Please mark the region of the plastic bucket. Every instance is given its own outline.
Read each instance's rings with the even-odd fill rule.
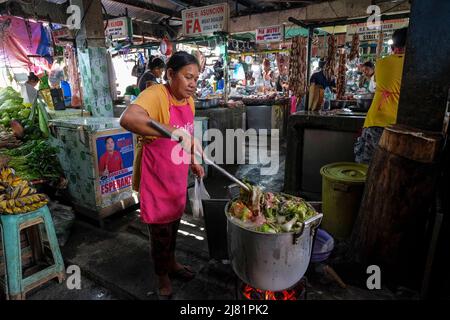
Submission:
[[[342,163],[332,163],[321,168],[320,172],[322,176],[322,211],[324,215],[321,227],[327,231],[336,238],[344,239],[350,236],[356,217],[358,213],[362,196],[363,195],[368,166],[364,164],[344,162]]]
[[[322,262],[328,259],[334,248],[334,241],[332,237],[325,230],[319,229],[317,231],[311,257],[311,262],[317,263],[318,262]]]

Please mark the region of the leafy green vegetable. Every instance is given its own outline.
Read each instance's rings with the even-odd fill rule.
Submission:
[[[9,166],[15,169],[18,175],[27,180],[46,179],[51,179],[49,180],[58,179],[63,175],[63,172],[57,157],[58,149],[49,145],[48,141],[42,139],[36,140],[29,141],[14,149],[2,151],[1,154],[5,155],[10,157]]]
[[[263,192],[262,197],[257,199],[256,204],[251,194],[255,192],[244,192],[240,193],[239,199],[233,202],[229,211],[230,216],[238,219],[242,222],[244,227],[265,233],[295,232],[301,229],[304,222],[308,219],[318,214],[304,199],[284,194],[276,194],[268,192]]]

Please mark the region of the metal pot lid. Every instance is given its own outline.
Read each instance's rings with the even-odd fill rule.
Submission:
[[[366,164],[353,163],[349,162],[343,162],[341,163],[333,163],[322,167],[320,171],[321,175],[327,178],[337,181],[341,182],[354,183],[364,183],[366,179],[368,167]]]

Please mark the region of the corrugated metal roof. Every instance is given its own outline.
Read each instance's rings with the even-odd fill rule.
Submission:
[[[273,11],[305,6],[322,2],[326,0],[289,0],[285,1],[277,0],[238,0],[234,1],[216,0],[136,0],[132,1],[120,0],[102,0],[108,13],[112,15],[123,15],[127,7],[130,16],[137,19],[146,21],[149,20],[153,21],[156,19],[166,17],[168,12],[180,13],[180,11],[186,8],[198,7],[206,5],[228,2],[232,16],[236,13],[236,2],[239,15]],[[151,9],[146,11],[145,7]]]
[[[125,15],[127,8],[128,10],[128,14],[131,18],[142,21],[149,22],[158,22],[163,18],[167,17],[167,15],[155,12],[141,8],[132,5],[121,3],[117,1],[109,0],[101,0],[104,6],[107,13],[112,16],[120,16]]]

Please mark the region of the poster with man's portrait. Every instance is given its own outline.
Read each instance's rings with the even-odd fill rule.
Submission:
[[[134,152],[133,137],[131,133],[128,132],[124,133],[114,134],[107,136],[97,137],[96,142],[98,162],[98,169],[100,180],[100,185],[101,195],[106,195],[131,186],[132,182]]]

